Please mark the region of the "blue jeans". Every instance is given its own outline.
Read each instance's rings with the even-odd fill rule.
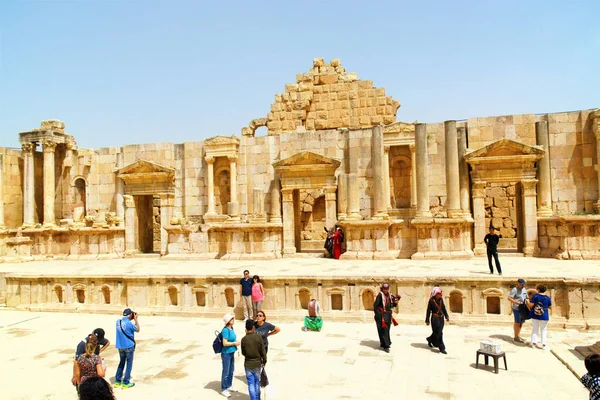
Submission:
[[[250,400],[260,400],[260,389],[261,367],[253,369],[245,368],[245,372],[247,380]]]
[[[129,384],[131,375],[133,361],[135,348],[136,347],[132,347],[124,349],[118,349],[120,358],[120,361],[116,373],[116,382],[121,382],[124,384]],[[125,370],[125,376],[123,379],[123,370],[125,366],[127,362],[127,366]]]
[[[226,390],[232,386],[233,377],[234,369],[234,358],[235,352],[227,353],[221,353],[222,363],[221,391]]]

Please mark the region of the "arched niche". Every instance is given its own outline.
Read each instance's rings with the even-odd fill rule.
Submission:
[[[303,287],[299,288],[298,292],[296,294],[296,309],[303,309],[307,310],[308,309],[308,305],[312,297],[312,293],[309,288]]]
[[[502,315],[502,310],[503,305],[502,298],[504,297],[502,289],[493,288],[489,288],[482,292],[483,298],[483,309],[485,310],[485,314],[493,314]]]
[[[76,301],[76,302],[80,304],[84,304],[85,303],[86,295],[86,286],[83,284],[77,284],[72,287],[73,292],[73,297]]]
[[[361,290],[360,295],[362,307],[364,310],[373,311],[373,306],[375,298],[374,290],[370,288],[365,288]]]
[[[464,305],[464,299],[467,297],[459,290],[452,290],[449,295],[448,303],[449,303],[450,312],[455,313],[463,313]]]
[[[178,287],[174,285],[169,285],[169,286],[166,291],[167,299],[168,300],[167,304],[171,306],[178,306],[179,304],[179,295],[180,291]]]
[[[411,204],[411,161],[409,157],[402,155],[394,156],[390,161],[390,191],[392,198],[393,207],[397,209],[406,208],[410,208]]]
[[[59,303],[63,304],[64,302],[65,287],[63,285],[59,284],[55,284],[52,289],[52,299],[54,303]]]
[[[197,286],[192,288],[192,293],[194,297],[195,303],[194,303],[196,307],[206,307],[207,303],[208,288],[204,286]]]
[[[232,308],[235,306],[235,292],[233,288],[232,287],[229,287],[225,288],[224,293],[225,298],[227,307]]]
[[[100,298],[102,302],[102,304],[111,304],[112,300],[112,292],[113,290],[110,285],[106,284],[103,284],[100,288],[99,290],[100,294]]]
[[[87,193],[88,183],[84,176],[79,175],[72,178],[73,196],[72,200],[73,208],[73,218],[75,222],[82,221],[87,214]]]

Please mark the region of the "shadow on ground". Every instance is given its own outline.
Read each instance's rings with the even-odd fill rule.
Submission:
[[[360,343],[361,346],[363,346],[371,348],[377,350],[380,348],[380,344],[378,341],[372,340],[362,340]]]

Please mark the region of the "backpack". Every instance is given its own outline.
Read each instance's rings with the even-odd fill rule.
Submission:
[[[533,314],[536,316],[541,316],[543,315],[545,310],[544,305],[540,302],[539,301],[535,303],[532,309]]]
[[[221,353],[223,348],[223,337],[221,332],[215,330],[215,338],[212,345],[215,354]]]

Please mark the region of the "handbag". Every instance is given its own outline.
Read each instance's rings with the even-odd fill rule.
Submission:
[[[521,303],[523,304],[519,304],[519,306],[518,310],[520,314],[522,322],[531,318],[529,309],[525,303]]]
[[[261,387],[265,387],[269,385],[269,381],[264,367],[263,366],[261,373],[260,381],[260,385]]]

